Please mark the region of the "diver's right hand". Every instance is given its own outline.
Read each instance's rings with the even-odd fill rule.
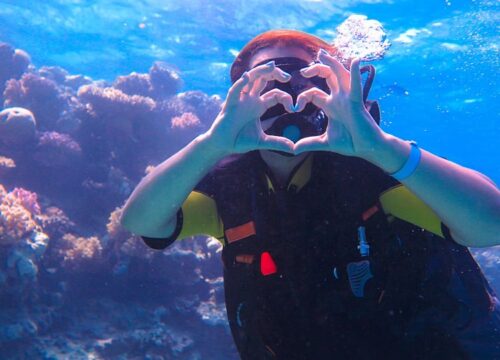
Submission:
[[[240,153],[256,150],[275,150],[293,153],[294,143],[287,138],[265,134],[261,126],[260,119],[267,109],[281,103],[287,111],[293,112],[293,100],[290,94],[278,89],[273,89],[260,96],[268,81],[275,80],[282,82],[290,81],[291,76],[274,65],[274,61],[266,64],[258,66],[243,74],[241,78],[235,82],[229,91],[221,111],[207,133],[214,145],[225,154]]]

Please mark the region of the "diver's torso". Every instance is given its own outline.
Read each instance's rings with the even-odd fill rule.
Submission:
[[[470,319],[469,308],[459,309],[458,302],[442,290],[450,282],[452,262],[447,255],[448,249],[441,239],[416,233],[414,227],[407,224],[400,224],[397,235],[382,213],[376,214],[369,223],[363,223],[361,215],[368,205],[377,201],[377,194],[360,185],[352,177],[348,184],[335,184],[328,172],[316,167],[309,182],[299,191],[276,188],[270,192],[259,173],[252,171],[236,186],[229,189],[226,197],[218,208],[226,229],[237,228],[243,224],[253,224],[254,231],[246,237],[228,242],[223,251],[226,303],[231,330],[242,359],[308,359],[334,356],[339,359],[424,358],[435,356],[458,359],[468,357],[454,336],[455,328],[466,326]],[[358,231],[364,225],[370,246],[370,255],[360,254]],[[428,262],[445,262],[433,270],[429,271]],[[448,327],[440,325],[448,321]]]

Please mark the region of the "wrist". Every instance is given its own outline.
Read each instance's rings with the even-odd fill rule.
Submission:
[[[380,141],[373,151],[368,154],[369,155],[364,158],[369,161],[389,174],[395,173],[403,167],[409,157],[411,146],[409,142],[387,133],[383,133]]]
[[[205,155],[212,158],[212,157],[221,159],[231,154],[231,150],[227,148],[223,145],[225,144],[224,140],[216,137],[212,128],[206,132],[199,135],[192,141],[203,147],[203,151]]]

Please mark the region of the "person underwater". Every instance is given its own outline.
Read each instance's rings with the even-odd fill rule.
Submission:
[[[200,234],[209,235],[221,240],[226,309],[233,338],[242,359],[400,359],[500,359],[500,321],[499,302],[467,248],[500,245],[500,190],[483,174],[456,164],[386,132],[379,126],[380,112],[378,104],[367,99],[375,71],[372,66],[361,67],[359,59],[343,62],[336,48],[315,36],[295,30],[272,30],[259,35],[244,46],[231,67],[232,86],[211,128],[159,165],[139,183],[124,206],[120,223],[128,230],[141,236],[149,247],[163,249],[177,240]]]

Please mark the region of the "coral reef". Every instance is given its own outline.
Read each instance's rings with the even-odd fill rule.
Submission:
[[[143,358],[230,358],[235,356],[225,316],[219,253],[221,247],[202,237],[182,242],[162,252],[149,249],[139,237],[123,229],[119,223],[120,207],[147,169],[152,169],[186,142],[208,128],[220,109],[221,100],[196,91],[178,94],[183,84],[179,74],[171,65],[155,62],[147,74],[134,73],[119,77],[111,84],[104,81],[95,81],[83,75],[74,75],[57,66],[34,68],[25,52],[0,43],[0,74],[3,108],[0,114],[0,265],[0,296],[3,305],[0,317],[0,346],[4,357],[44,358],[63,357],[87,359],[89,353],[104,358],[131,356]],[[186,322],[174,321],[185,317]]]

